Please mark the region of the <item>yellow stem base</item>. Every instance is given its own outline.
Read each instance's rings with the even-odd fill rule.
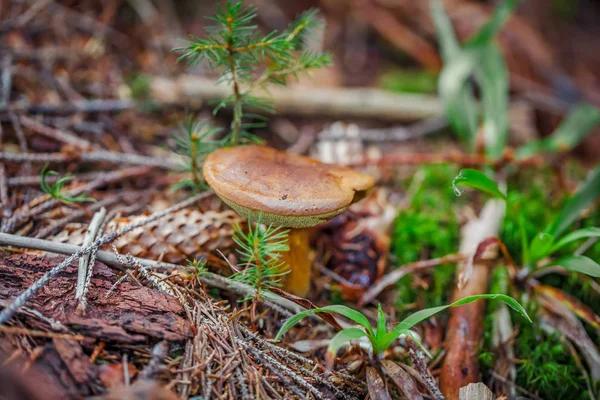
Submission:
[[[304,297],[308,294],[310,288],[311,278],[311,266],[309,260],[309,234],[310,230],[308,228],[300,229],[294,229],[290,229],[288,238],[290,251],[282,253],[282,261],[289,266],[289,273],[283,277],[284,286],[284,290],[297,296]]]

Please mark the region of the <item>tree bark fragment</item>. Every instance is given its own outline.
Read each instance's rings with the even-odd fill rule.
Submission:
[[[184,310],[178,300],[168,294],[146,287],[136,287],[125,281],[108,300],[105,295],[116,280],[114,272],[99,262],[89,290],[89,307],[85,316],[80,316],[75,313],[77,302],[74,296],[77,278],[77,269],[75,263],[64,270],[51,284],[45,286],[27,303],[28,307],[37,310],[46,317],[57,321],[83,335],[108,341],[123,343],[145,342],[152,340],[183,341],[194,336],[191,324],[184,317]],[[60,257],[43,257],[21,254],[16,254],[0,259],[0,306],[5,306],[64,258]],[[48,325],[36,318],[25,315],[24,320],[31,327],[37,329],[46,329]]]

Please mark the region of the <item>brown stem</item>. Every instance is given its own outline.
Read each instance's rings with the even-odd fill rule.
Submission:
[[[227,47],[229,55],[228,58],[233,85],[234,96],[233,115],[231,144],[235,145],[239,144],[240,136],[242,112],[241,107],[241,92],[238,77],[235,56],[235,52],[233,48],[232,26],[232,22],[229,18],[227,22],[228,40]]]
[[[311,267],[308,256],[309,248],[309,229],[305,228],[301,229],[295,229],[290,229],[288,238],[289,244],[289,251],[282,253],[282,261],[289,266],[289,272],[284,279],[284,289],[288,292],[301,297],[305,297],[310,289],[311,275]]]

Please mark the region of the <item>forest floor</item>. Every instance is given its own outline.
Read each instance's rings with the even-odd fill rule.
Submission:
[[[518,160],[507,150],[499,161],[466,151],[444,116],[435,81],[442,64],[427,6],[386,6],[381,2],[356,2],[354,14],[328,3],[257,1],[260,27],[270,29],[285,27],[294,14],[310,6],[323,6],[327,29],[321,47],[332,48],[334,65],[272,93],[277,114],[254,132],[270,146],[361,169],[377,180],[374,191],[339,216],[311,230],[312,284],[306,300],[274,288],[256,302],[254,287],[229,279],[239,261],[234,235],[236,226],[247,223],[209,190],[197,194],[177,184],[188,176],[175,138],[182,121],[191,113],[226,128],[232,114],[227,110],[211,115],[211,103],[227,95],[204,63],[193,71],[177,61],[176,40],[198,30],[214,7],[147,1],[0,1],[0,201],[2,205],[0,245],[0,307],[16,315],[0,324],[0,399],[104,398],[108,399],[397,398],[437,398],[458,398],[458,389],[470,382],[483,382],[500,398],[597,398],[600,379],[600,287],[598,279],[555,267],[519,276],[524,264],[522,234],[531,239],[553,222],[598,159],[598,131],[571,152]],[[566,23],[559,28],[577,38],[573,59],[561,65],[566,45],[553,36],[546,38],[547,25],[532,22],[526,6],[499,37],[511,76],[509,147],[514,148],[553,132],[577,98],[598,105],[598,59],[582,45],[591,37]],[[367,356],[367,342],[343,348],[330,366],[327,348],[335,331],[355,325],[344,319],[310,317],[290,330],[279,343],[274,340],[284,321],[303,310],[343,303],[377,322],[379,303],[390,324],[422,309],[442,306],[467,294],[506,293],[523,303],[533,323],[493,301],[476,303],[429,318],[413,328],[429,356],[405,336],[384,351],[384,364]],[[499,218],[487,196],[471,192],[457,197],[451,183],[463,168],[489,168],[500,171],[510,204]],[[492,13],[490,8],[477,2],[457,1],[448,6],[459,37],[468,37]],[[600,244],[593,238],[566,246],[555,256],[580,255],[600,261]],[[569,232],[600,225],[600,209],[593,204],[577,217]],[[368,374],[381,366],[389,374],[379,381]],[[375,104],[372,108],[359,101],[363,95]],[[207,259],[207,270],[191,261]],[[78,195],[95,200],[69,202]]]

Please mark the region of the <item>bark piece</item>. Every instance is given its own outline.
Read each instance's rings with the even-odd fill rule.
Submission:
[[[77,278],[77,269],[75,264],[70,266],[48,285],[44,287],[28,302],[28,306],[40,312],[45,316],[75,329],[78,333],[107,341],[126,343],[144,342],[151,338],[172,341],[182,341],[193,336],[192,325],[183,317],[184,311],[180,303],[171,295],[146,287],[136,287],[124,281],[108,300],[105,295],[116,280],[115,274],[103,264],[98,263],[88,294],[89,306],[85,316],[76,315],[77,302],[74,296]],[[56,264],[64,259],[63,257],[42,257],[20,254],[6,257],[0,261],[0,306],[8,304]],[[33,317],[24,317],[33,328],[45,329],[45,325]]]
[[[460,400],[494,400],[494,396],[490,389],[484,384],[480,382],[481,383],[472,383],[464,387],[460,388],[460,392],[459,396]]]
[[[391,397],[388,391],[384,381],[375,368],[371,367],[367,367],[366,374],[369,395],[371,399],[376,400],[391,400]]]
[[[389,376],[398,389],[401,390],[404,395],[407,399],[416,400],[422,400],[423,398],[422,394],[418,390],[416,385],[410,375],[403,369],[394,362],[389,360],[382,360],[381,362],[385,369],[389,374]]]

